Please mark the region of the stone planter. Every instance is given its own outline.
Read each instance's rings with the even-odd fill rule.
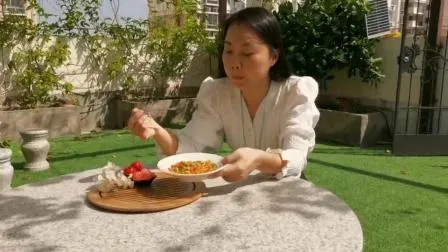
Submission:
[[[11,164],[11,158],[12,152],[10,149],[6,148],[0,148],[0,191],[5,191],[11,189],[11,183],[13,175],[14,170],[12,165]]]
[[[28,170],[35,171],[45,170],[49,168],[49,164],[47,160],[47,156],[49,151],[50,146],[48,140],[48,130],[40,129],[33,129],[20,132],[23,140],[21,147],[21,149],[26,161],[24,168]]]
[[[379,112],[360,114],[324,109],[319,109],[320,113],[321,113],[319,121],[316,127],[316,137],[320,140],[334,142],[351,146],[368,147],[376,145],[378,141],[386,140],[389,136],[387,122],[385,116]]]

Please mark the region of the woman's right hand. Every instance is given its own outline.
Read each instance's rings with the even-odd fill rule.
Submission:
[[[161,127],[151,116],[150,114],[140,109],[136,108],[134,108],[131,115],[130,119],[128,121],[128,128],[134,135],[138,136],[141,140],[146,140],[153,137]]]

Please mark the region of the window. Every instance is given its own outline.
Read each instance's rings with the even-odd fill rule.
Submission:
[[[218,13],[218,6],[206,6],[205,8],[205,12]]]
[[[6,0],[6,4],[7,6],[18,7],[22,7],[22,5],[21,0],[8,0],[7,2]]]
[[[207,23],[208,24],[213,26],[217,26],[219,22],[218,19],[218,15],[216,14],[208,14],[206,15]]]
[[[207,33],[208,37],[212,38],[216,36],[216,32],[214,31],[208,31]]]
[[[219,5],[219,1],[217,0],[204,0],[205,4],[207,5],[211,5],[218,6]]]
[[[26,10],[25,11],[24,1],[20,0],[6,0],[5,3],[6,1],[5,7],[6,5],[6,13],[8,14],[17,15],[21,15],[25,14]]]

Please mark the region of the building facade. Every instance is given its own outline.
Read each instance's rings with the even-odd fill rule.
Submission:
[[[33,20],[35,19],[34,11],[30,9],[27,9],[27,1],[23,0],[0,0],[0,20],[2,20],[5,16],[10,15],[25,16]]]
[[[408,15],[407,28],[407,34],[411,35],[416,34],[424,34],[426,25],[425,23],[429,15],[430,0],[409,0],[408,11],[407,9]],[[394,31],[402,31],[403,22],[403,18],[405,10],[405,0],[389,0],[390,6],[390,12],[391,26]]]
[[[219,0],[201,0],[197,7],[199,15],[203,15],[205,19],[206,29],[210,37],[215,37],[219,29]],[[167,20],[173,16],[173,10],[166,2],[159,0],[149,0],[149,5],[150,13],[151,17],[162,17]],[[244,8],[254,6],[262,6],[264,0],[227,0],[227,13],[229,14]]]

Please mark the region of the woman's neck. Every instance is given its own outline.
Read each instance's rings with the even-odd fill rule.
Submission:
[[[270,86],[270,80],[268,79],[262,82],[258,83],[254,85],[249,85],[243,89],[241,91],[243,97],[245,101],[249,111],[249,112],[253,118],[254,117],[257,110],[264,98],[267,94]]]

